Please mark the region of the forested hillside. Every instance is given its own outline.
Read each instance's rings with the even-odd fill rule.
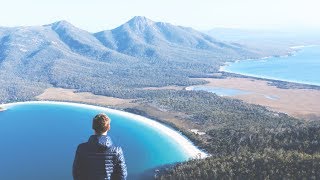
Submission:
[[[156,104],[164,109],[178,112],[182,112],[188,115],[188,120],[193,122],[202,130],[206,132],[206,135],[198,135],[189,133],[189,135],[197,145],[206,150],[212,156],[205,159],[197,159],[184,163],[179,164],[170,169],[162,170],[157,179],[230,179],[268,179],[281,178],[290,179],[311,178],[315,179],[320,177],[317,170],[320,165],[320,126],[319,122],[307,122],[296,119],[281,113],[272,112],[263,107],[254,105],[250,105],[240,101],[222,98],[206,92],[190,92],[182,91],[164,94],[149,100],[150,105]]]
[[[134,98],[145,92],[136,89],[143,87],[156,87],[172,85],[192,85],[204,82],[191,80],[188,77],[202,77],[216,71],[223,62],[260,56],[256,53],[239,45],[219,41],[207,35],[190,28],[172,25],[168,23],[155,22],[144,17],[134,17],[133,19],[115,29],[92,34],[84,30],[80,29],[65,21],[61,21],[42,26],[0,28],[0,102],[7,102],[20,100],[29,100],[49,87],[73,88],[79,91],[86,91],[101,95],[125,98]]]

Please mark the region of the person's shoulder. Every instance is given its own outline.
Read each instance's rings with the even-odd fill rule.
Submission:
[[[80,151],[87,148],[88,146],[88,142],[84,142],[84,143],[79,144],[77,148],[78,150],[79,151]]]
[[[122,148],[118,146],[113,146],[111,149],[112,152],[118,154],[122,154],[123,152]]]

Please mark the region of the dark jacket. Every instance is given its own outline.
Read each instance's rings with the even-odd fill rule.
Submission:
[[[110,137],[103,135],[92,135],[89,139],[89,141],[85,143],[80,144],[77,149],[73,165],[73,176],[74,180],[103,180],[126,179],[127,171],[122,149],[118,147],[113,146]]]

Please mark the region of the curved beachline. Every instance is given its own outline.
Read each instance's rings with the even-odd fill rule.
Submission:
[[[244,73],[235,71],[231,71],[224,69],[228,66],[224,66],[220,67],[219,71],[224,72],[237,74],[241,75],[255,78],[259,78],[267,80],[283,81],[286,82],[295,83],[309,85],[316,86],[320,86],[320,84],[318,83],[305,81],[301,81],[288,79],[282,78],[278,78],[270,76],[257,75],[248,73]]]
[[[181,134],[173,129],[154,120],[138,115],[118,110],[108,108],[99,106],[91,105],[76,103],[69,102],[47,101],[27,101],[25,102],[17,102],[13,103],[3,104],[1,105],[6,109],[10,109],[10,107],[14,107],[15,105],[32,104],[44,104],[63,105],[77,107],[85,108],[95,110],[99,110],[124,116],[130,119],[131,120],[147,125],[147,126],[152,128],[167,136],[181,147],[181,150],[186,153],[186,155],[190,158],[199,158],[199,154],[201,159],[209,156],[208,154],[201,150],[196,147],[191,141]]]
[[[241,61],[268,61],[268,59],[276,57],[274,56],[267,56],[269,57],[264,57],[255,59],[251,59],[237,60],[233,62],[230,61],[225,63],[219,67],[219,71],[222,72],[232,73],[251,77],[264,79],[269,80],[283,81],[286,82],[302,84],[307,85],[320,86],[320,85],[318,82],[314,82],[306,80],[298,80],[282,78],[279,78],[271,76],[260,75],[248,73],[241,73],[243,72],[229,70],[228,67],[231,65],[229,64],[237,63]],[[313,45],[309,45],[293,46],[289,48],[294,49],[294,51],[282,56],[278,57],[279,58],[289,58],[287,57],[298,55],[296,54],[304,48],[307,48],[320,46],[315,44]]]

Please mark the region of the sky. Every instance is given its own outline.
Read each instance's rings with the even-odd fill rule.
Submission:
[[[315,29],[320,29],[320,0],[5,0],[0,0],[0,26],[28,26],[49,24],[61,20],[66,20],[78,27],[91,32],[97,32],[103,30],[112,29],[124,23],[135,16],[144,16],[155,21],[168,22],[172,24],[177,25],[192,27],[198,30],[209,30],[216,27],[252,29],[282,29],[286,28]]]

